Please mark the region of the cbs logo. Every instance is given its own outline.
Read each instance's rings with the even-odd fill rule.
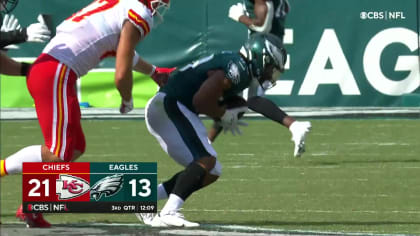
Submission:
[[[360,17],[362,20],[371,19],[385,19],[385,13],[383,12],[379,12],[376,11],[372,12],[362,12],[360,13]]]

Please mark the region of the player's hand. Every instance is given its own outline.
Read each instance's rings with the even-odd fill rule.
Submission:
[[[0,31],[5,32],[17,30],[21,29],[21,27],[19,23],[17,18],[12,14],[6,14],[4,17],[2,25],[0,29]]]
[[[292,134],[292,138],[291,139],[294,143],[295,144],[294,151],[294,156],[296,157],[300,157],[305,151],[305,140],[307,135],[310,131],[312,127],[310,122],[306,121],[295,121],[290,125],[289,129]]]
[[[155,71],[151,76],[152,79],[161,87],[166,84],[169,78],[170,73],[176,69],[176,67],[171,68],[157,67],[156,67]]]
[[[223,128],[225,134],[228,130],[229,131],[234,135],[238,134],[241,135],[242,133],[239,128],[239,126],[245,126],[249,125],[245,122],[238,120],[241,116],[241,114],[246,113],[248,109],[246,106],[242,106],[244,107],[239,107],[228,109],[227,108],[223,116],[221,117],[220,124]]]
[[[169,74],[175,70],[176,70],[176,67],[169,68],[161,67],[156,67],[155,71],[159,73],[167,73]]]
[[[46,24],[41,16],[39,16],[38,19],[39,23],[34,23],[30,25],[26,28],[27,38],[27,42],[34,42],[43,43],[51,39],[51,33]]]
[[[121,114],[125,114],[133,110],[133,100],[132,98],[128,101],[122,100],[122,102],[120,108],[120,112]]]
[[[239,22],[239,20],[240,16],[245,15],[245,12],[244,7],[242,3],[238,3],[234,5],[233,5],[230,7],[228,16],[235,21]]]

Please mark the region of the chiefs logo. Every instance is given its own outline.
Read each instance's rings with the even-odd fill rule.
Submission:
[[[59,179],[56,180],[56,194],[59,195],[59,200],[65,200],[75,198],[82,195],[87,192],[89,191],[90,187],[89,183],[85,180],[81,178],[75,176],[63,174],[59,174]]]

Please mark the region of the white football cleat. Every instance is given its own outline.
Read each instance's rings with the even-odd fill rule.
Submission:
[[[154,213],[135,213],[136,217],[145,224],[147,225],[151,225],[151,223],[153,220],[156,214]]]
[[[201,224],[197,223],[188,221],[185,219],[183,214],[179,212],[168,212],[170,213],[162,214],[160,216],[160,220],[168,226],[183,227],[197,227]]]
[[[171,226],[162,221],[159,215],[160,214],[156,214],[152,220],[149,225],[153,227],[168,227]]]
[[[295,144],[294,151],[294,156],[296,157],[300,157],[305,151],[305,140],[308,133],[310,132],[311,128],[311,123],[308,121],[295,121],[290,125],[289,130],[291,131],[292,135],[292,139],[291,139],[294,143]]]

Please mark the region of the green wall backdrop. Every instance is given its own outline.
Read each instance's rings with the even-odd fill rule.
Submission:
[[[267,94],[280,106],[384,106],[411,106],[420,107],[420,36],[420,0],[351,0],[290,0],[292,7],[288,20],[285,42],[289,57],[288,69],[276,86]],[[228,8],[238,0],[171,0],[171,10],[165,16],[165,22],[151,32],[147,39],[138,45],[138,52],[149,61],[160,66],[178,66],[199,58],[210,53],[222,50],[238,50],[247,37],[247,28],[227,17]],[[54,26],[91,1],[87,0],[64,1],[60,0],[21,0],[14,12],[23,27],[35,22],[39,13],[52,14]],[[120,102],[119,94],[114,87],[112,70],[96,70],[91,72],[81,80],[81,102],[88,102],[95,107],[118,107]],[[32,107],[33,102],[27,91],[24,78],[1,76],[1,107]],[[147,76],[135,74],[135,107],[143,107],[148,99],[155,93],[157,88]],[[15,57],[37,57],[45,45],[41,44],[26,43],[20,45],[20,50],[9,50],[8,55]],[[113,69],[113,59],[101,62],[98,69]]]

